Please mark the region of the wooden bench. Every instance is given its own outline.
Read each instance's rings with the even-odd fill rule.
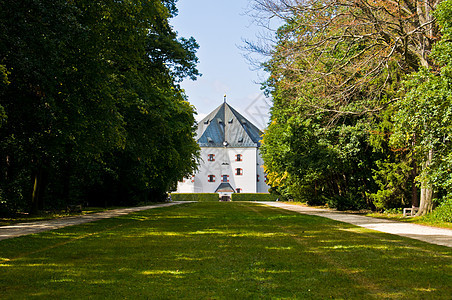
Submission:
[[[66,212],[73,213],[81,213],[82,211],[82,205],[68,205],[66,209]]]
[[[403,216],[406,217],[411,217],[416,216],[414,215],[418,212],[419,208],[420,207],[413,207],[409,208],[403,208]]]

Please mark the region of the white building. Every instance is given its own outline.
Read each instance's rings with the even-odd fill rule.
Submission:
[[[201,149],[201,159],[198,172],[191,177],[179,182],[177,192],[182,193],[219,193],[224,196],[233,193],[268,193],[269,187],[266,183],[266,176],[263,169],[263,161],[259,152],[260,143],[262,132],[228,104],[225,102],[208,115],[198,124],[197,141]]]

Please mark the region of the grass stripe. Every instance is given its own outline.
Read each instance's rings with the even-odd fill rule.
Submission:
[[[302,215],[292,212],[244,202],[220,203],[203,202],[156,209],[30,236],[0,241],[0,299],[44,298],[80,298],[173,299],[177,298],[204,299],[284,299],[382,299],[449,299],[451,292],[451,252],[449,248],[377,232],[319,217]]]

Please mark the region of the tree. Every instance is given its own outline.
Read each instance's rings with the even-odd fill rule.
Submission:
[[[409,80],[405,82],[406,96],[397,103],[398,112],[394,117],[396,129],[392,139],[393,143],[404,146],[411,146],[414,153],[423,165],[423,167],[418,179],[423,187],[418,215],[423,215],[431,211],[433,207],[432,199],[434,191],[440,192],[443,187],[443,195],[450,195],[452,191],[450,184],[450,161],[452,146],[450,139],[452,135],[452,91],[451,87],[452,79],[452,46],[451,42],[452,32],[452,2],[448,0],[439,5],[436,14],[443,35],[440,41],[434,45],[432,56],[440,67],[438,74],[435,69],[424,68],[412,75]]]
[[[439,38],[436,22],[432,14],[439,1],[368,1],[318,0],[308,1],[286,0],[255,0],[254,7],[260,17],[264,14],[282,19],[285,23],[277,31],[275,47],[268,51],[252,43],[248,44],[250,50],[270,54],[271,58],[262,65],[272,74],[265,85],[274,98],[274,108],[272,112],[272,121],[276,119],[275,111],[282,111],[277,115],[285,114],[293,118],[297,117],[301,125],[305,119],[320,118],[318,124],[324,133],[345,132],[340,128],[355,128],[348,131],[350,141],[356,137],[355,133],[365,129],[369,134],[365,138],[369,141],[356,145],[364,151],[370,147],[379,147],[372,143],[374,129],[379,127],[378,122],[384,121],[383,114],[404,95],[404,91],[400,89],[402,80],[409,74],[427,66],[433,70],[437,70],[434,60],[429,56],[435,41]],[[349,163],[359,163],[351,169],[366,166],[368,173],[379,168],[370,162],[364,165],[352,159]],[[408,175],[412,164],[408,162],[408,169],[404,169],[404,177],[412,179],[416,176]],[[367,185],[367,193],[374,194],[371,179]],[[379,156],[382,161],[391,155],[388,150]],[[428,196],[428,187],[422,185],[421,194]],[[421,169],[428,169],[429,165],[418,163]],[[300,139],[307,137],[303,134],[295,143],[306,143]],[[395,172],[397,168],[386,168]],[[383,169],[384,163],[378,164]],[[414,157],[410,153],[406,157]],[[385,186],[381,180],[381,187]]]
[[[118,164],[127,167],[127,161],[141,159],[142,171],[128,174],[130,181],[138,184],[142,195],[152,187],[166,189],[178,176],[182,177],[190,170],[194,170],[197,152],[196,143],[193,139],[194,131],[193,108],[186,103],[183,93],[176,83],[184,77],[196,78],[196,42],[192,39],[178,39],[167,20],[176,14],[175,1],[92,1],[34,0],[26,3],[22,1],[0,2],[0,64],[7,68],[9,85],[1,87],[0,106],[4,107],[9,121],[0,128],[0,155],[7,164],[1,164],[0,185],[10,208],[36,211],[45,207],[61,207],[71,202],[82,201],[90,188],[103,187],[107,190],[114,187],[125,170],[117,168],[117,153],[123,160]],[[166,151],[159,151],[159,159],[175,163],[179,170],[166,175],[160,169],[156,154],[148,149],[158,149],[161,133],[166,134],[164,144]],[[106,186],[105,177],[111,177],[110,186]],[[186,147],[179,147],[176,142],[185,142]]]

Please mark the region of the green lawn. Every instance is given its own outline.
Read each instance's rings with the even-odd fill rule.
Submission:
[[[256,298],[325,299],[450,299],[452,292],[452,251],[448,248],[381,233],[330,220],[262,206],[248,202],[201,202],[151,210],[116,218],[10,240],[0,241],[0,299],[47,298],[64,299],[70,298],[161,299],[188,298],[193,299],[252,299]]]

